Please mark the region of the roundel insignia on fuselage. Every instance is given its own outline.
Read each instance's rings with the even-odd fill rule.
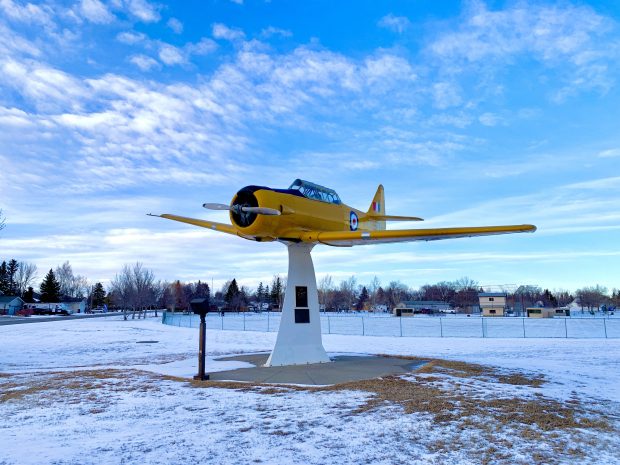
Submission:
[[[356,213],[352,211],[350,213],[350,227],[351,231],[356,231],[358,227],[358,217]]]

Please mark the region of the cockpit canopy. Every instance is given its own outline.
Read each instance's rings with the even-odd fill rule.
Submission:
[[[307,198],[334,204],[340,204],[342,203],[338,195],[334,190],[306,181],[300,179],[296,179],[289,188],[289,190],[297,190],[304,196]]]

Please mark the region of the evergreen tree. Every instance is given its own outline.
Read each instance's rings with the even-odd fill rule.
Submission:
[[[24,292],[23,298],[24,302],[29,303],[34,303],[34,291],[32,287],[28,287],[27,291]]]
[[[387,305],[387,297],[385,292],[383,288],[381,286],[377,289],[376,298],[376,303],[380,305]]]
[[[230,284],[228,288],[224,297],[225,302],[228,304],[229,308],[233,308],[233,309],[237,307],[240,293],[236,280],[237,279],[233,279]]]
[[[7,265],[5,261],[4,260],[0,266],[0,294],[8,294],[9,290],[9,279],[8,274]]]
[[[93,292],[92,301],[92,306],[95,307],[101,307],[104,305],[105,301],[106,293],[103,287],[102,283],[99,282],[95,284]]]
[[[16,281],[16,274],[19,267],[19,263],[15,259],[11,259],[7,266],[8,290],[7,294],[12,295],[18,295],[18,287]]]
[[[195,289],[195,291],[193,295],[193,298],[206,298],[210,300],[210,289],[208,285],[209,284],[204,283],[199,280],[196,284]]]
[[[280,307],[281,303],[281,299],[283,291],[283,288],[281,280],[279,276],[275,276],[272,284],[270,297],[272,302]]]
[[[46,302],[58,302],[60,299],[60,285],[57,280],[52,269],[50,269],[40,286],[41,297],[41,301]]]
[[[358,310],[362,310],[364,309],[364,305],[369,299],[369,293],[366,287],[364,286],[363,286],[357,301],[356,308]]]
[[[262,310],[262,304],[265,298],[264,294],[265,290],[262,282],[260,282],[257,289],[256,293],[256,297],[258,301],[259,305],[259,310],[263,311]]]

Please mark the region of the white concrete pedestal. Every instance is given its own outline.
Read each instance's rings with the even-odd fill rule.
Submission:
[[[287,245],[289,257],[289,262],[287,282],[280,324],[276,342],[271,354],[264,366],[279,366],[331,362],[322,345],[319,305],[315,274],[311,254],[314,244],[299,243]],[[297,305],[297,287],[307,287],[307,306]],[[309,315],[309,322],[296,322],[296,314],[298,320],[305,320]]]

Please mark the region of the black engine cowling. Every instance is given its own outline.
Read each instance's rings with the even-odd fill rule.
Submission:
[[[245,188],[238,192],[233,200],[231,211],[232,220],[237,226],[245,228],[253,224],[257,217],[256,213],[242,211],[242,207],[258,207],[258,202],[252,190]]]

